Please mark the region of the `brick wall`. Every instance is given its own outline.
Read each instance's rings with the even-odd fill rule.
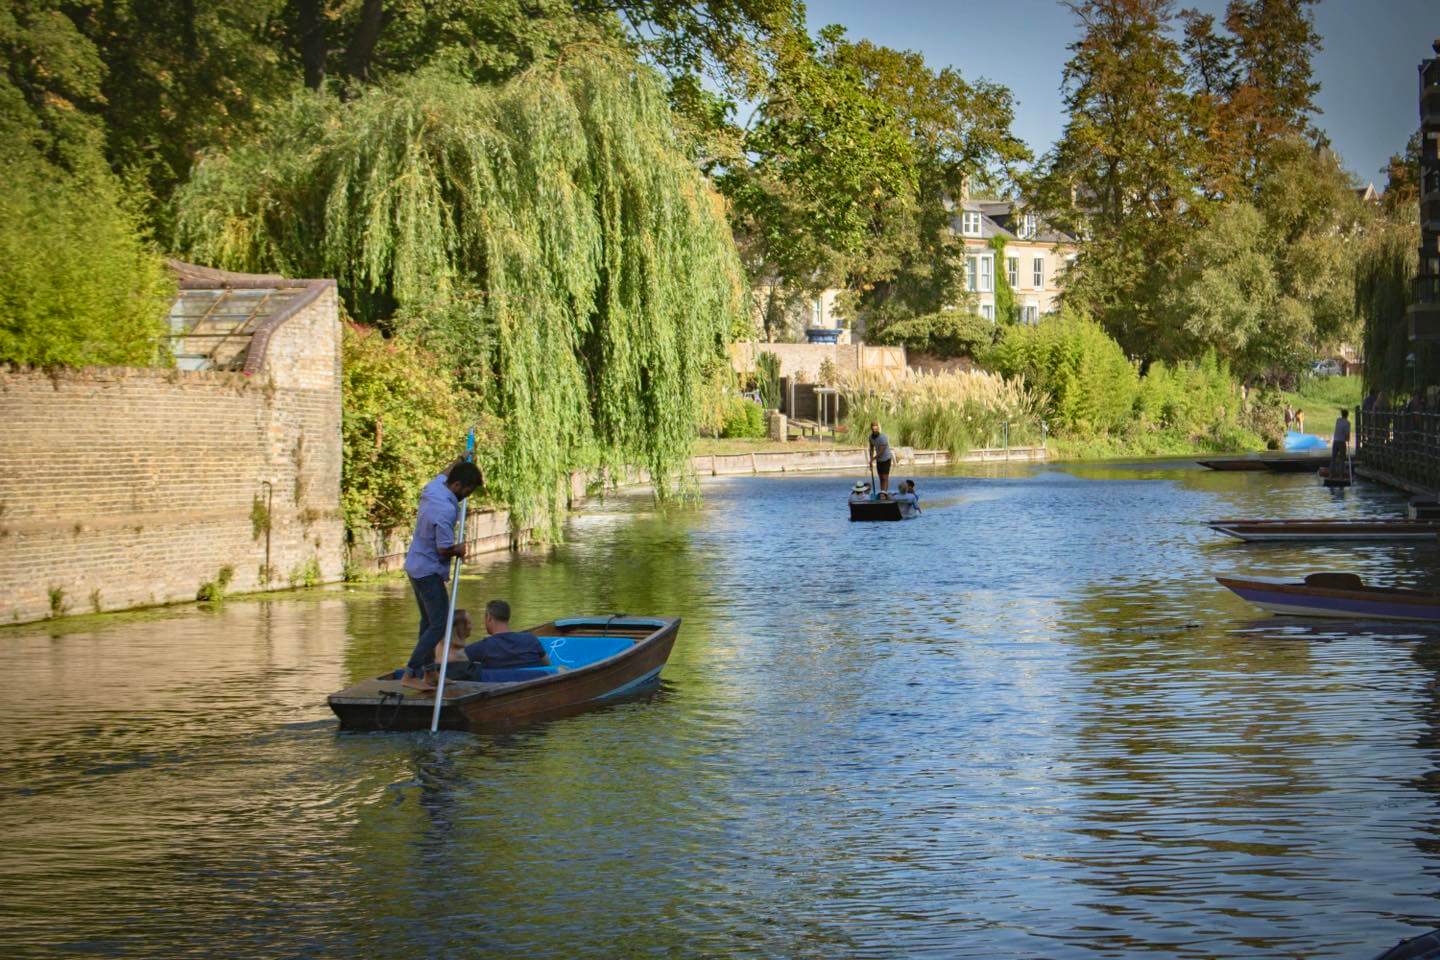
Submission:
[[[326,581],[341,577],[344,529],[340,517],[340,335],[334,284],[327,284],[318,296],[270,332],[258,370],[242,373],[91,367],[54,373],[0,370],[0,591],[0,623],[31,621],[59,612],[80,613],[194,599],[201,584],[229,565],[233,570],[232,593],[287,585],[310,565]],[[257,504],[270,503],[270,564],[267,572],[264,518],[252,516]]]

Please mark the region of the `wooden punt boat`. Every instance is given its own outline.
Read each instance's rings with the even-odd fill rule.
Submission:
[[[1367,586],[1357,575],[1345,573],[1318,573],[1307,576],[1302,584],[1267,578],[1237,578],[1217,577],[1217,582],[1247,601],[1275,613],[1303,616],[1440,622],[1440,595],[1410,590]]]
[[[1440,960],[1440,930],[1433,930],[1424,934],[1404,940],[1377,956],[1372,960]]]
[[[1261,459],[1254,457],[1237,457],[1195,461],[1200,465],[1212,470],[1221,471],[1264,471],[1268,469],[1266,465]]]
[[[914,496],[896,494],[891,498],[881,499],[870,493],[851,493],[849,500],[850,516],[851,521],[897,521],[914,518],[920,515],[920,509]]]
[[[1326,542],[1331,541],[1434,541],[1440,534],[1440,521],[1389,520],[1300,519],[1288,520],[1212,520],[1208,525],[1214,530],[1249,542],[1292,541]]]
[[[1259,458],[1265,469],[1275,472],[1315,472],[1322,466],[1327,466],[1331,460],[1328,451],[1322,455],[1303,454],[1283,456],[1263,456]]]
[[[439,725],[444,729],[477,732],[511,729],[534,721],[565,715],[594,704],[642,691],[656,684],[678,634],[681,619],[618,616],[561,619],[533,628],[553,665],[485,671],[480,682],[446,681]],[[435,694],[403,686],[395,672],[355,684],[328,696],[328,703],[346,730],[429,730]]]

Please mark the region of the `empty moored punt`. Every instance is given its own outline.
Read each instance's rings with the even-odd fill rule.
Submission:
[[[1254,457],[1237,457],[1195,461],[1200,465],[1212,470],[1221,471],[1267,471],[1267,466],[1261,459]]]
[[[1321,455],[1311,455],[1307,454],[1264,456],[1259,458],[1265,469],[1275,472],[1315,472],[1322,466],[1329,465],[1330,457],[1328,453]]]
[[[1353,520],[1331,519],[1252,520],[1213,520],[1208,525],[1216,531],[1250,542],[1283,541],[1434,541],[1440,534],[1440,522],[1404,520]]]
[[[546,650],[552,665],[484,671],[481,682],[446,681],[440,719],[441,728],[474,732],[505,729],[573,712],[587,705],[639,692],[656,684],[678,634],[680,618],[618,617],[587,617],[557,620],[531,629]],[[422,730],[430,727],[434,701],[433,693],[405,687],[393,673],[356,684],[329,696],[327,701],[345,729],[376,730]]]
[[[1301,616],[1422,621],[1440,622],[1440,595],[1410,590],[1367,586],[1357,575],[1345,573],[1318,573],[1307,576],[1302,584],[1267,578],[1216,578],[1219,583],[1247,601],[1275,613]]]
[[[881,499],[872,494],[852,493],[849,499],[850,519],[854,521],[898,521],[915,517],[920,515],[920,510],[913,496],[898,494],[889,498]]]

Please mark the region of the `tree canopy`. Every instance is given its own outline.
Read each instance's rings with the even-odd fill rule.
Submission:
[[[347,102],[306,92],[275,113],[258,142],[203,161],[179,197],[179,237],[195,258],[237,269],[335,276],[355,317],[419,339],[453,368],[464,393],[455,399],[468,414],[488,413],[504,426],[497,445],[479,454],[493,489],[522,523],[559,517],[569,470],[644,464],[663,496],[687,457],[706,365],[721,351],[742,314],[743,278],[720,204],[678,147],[659,78],[647,70],[596,56],[536,67],[499,86],[480,87],[436,70],[377,88]]]

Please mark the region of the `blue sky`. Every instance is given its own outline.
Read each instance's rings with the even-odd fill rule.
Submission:
[[[982,77],[1007,85],[1018,99],[1014,130],[1039,156],[1060,136],[1064,122],[1060,91],[1061,70],[1078,31],[1072,13],[1053,0],[807,0],[808,20],[812,31],[832,22],[844,25],[852,39],[867,38],[882,45],[921,52],[932,67],[951,65],[968,78]],[[1316,98],[1322,113],[1316,119],[1350,170],[1383,190],[1384,178],[1378,171],[1418,127],[1416,64],[1431,54],[1431,41],[1440,36],[1440,0],[1323,0],[1315,9],[1315,21],[1325,46],[1313,63],[1321,88]],[[1222,16],[1225,0],[1180,0],[1176,7],[1193,7]]]

